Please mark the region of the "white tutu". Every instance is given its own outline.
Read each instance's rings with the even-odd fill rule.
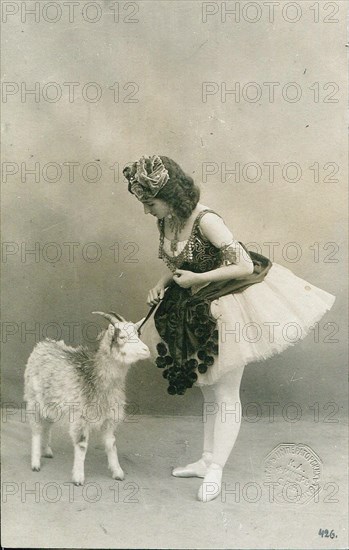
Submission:
[[[335,300],[335,296],[313,285],[279,264],[273,263],[264,280],[260,283],[253,284],[243,291],[226,295],[211,302],[211,310],[213,317],[217,319],[219,337],[218,342],[219,350],[218,355],[214,357],[214,364],[210,366],[205,374],[198,373],[198,379],[195,385],[210,385],[227,372],[252,362],[261,361],[281,352],[305,337],[309,332],[314,324],[322,318],[326,311],[330,310]],[[161,340],[154,323],[154,316],[157,306],[141,329],[141,338],[148,346],[154,361],[158,355],[156,346]]]

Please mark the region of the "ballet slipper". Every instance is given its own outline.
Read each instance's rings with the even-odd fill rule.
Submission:
[[[223,469],[220,465],[213,463],[209,466],[206,476],[205,474],[204,480],[198,492],[197,496],[198,500],[204,502],[208,502],[218,497],[221,492],[221,484]]]
[[[212,453],[204,452],[202,456],[198,461],[194,462],[182,467],[178,467],[173,469],[172,474],[175,477],[185,477],[183,478],[192,477],[197,477],[204,478],[207,472],[212,459]]]

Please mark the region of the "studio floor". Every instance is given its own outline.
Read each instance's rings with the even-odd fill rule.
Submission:
[[[345,422],[333,423],[317,422],[304,418],[295,423],[286,422],[283,418],[276,418],[271,423],[267,417],[252,423],[243,419],[239,436],[224,472],[222,495],[211,503],[198,502],[196,495],[201,482],[199,478],[179,479],[171,476],[172,468],[195,460],[200,456],[203,424],[200,417],[167,416],[137,416],[120,425],[118,440],[119,458],[126,475],[125,481],[114,481],[110,478],[105,454],[97,434],[91,437],[85,468],[86,479],[84,487],[75,487],[70,481],[73,453],[72,445],[62,426],[58,424],[53,434],[54,459],[43,459],[41,472],[32,472],[30,466],[30,429],[21,419],[19,410],[2,422],[2,546],[29,548],[154,548],[203,549],[210,548],[297,549],[348,548],[347,519],[347,430]],[[320,493],[316,498],[304,503],[290,499],[275,501],[266,482],[266,460],[269,453],[281,443],[294,443],[309,446],[321,459]]]

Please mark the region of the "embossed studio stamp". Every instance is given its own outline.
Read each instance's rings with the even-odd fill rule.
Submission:
[[[278,445],[265,457],[265,466],[264,470],[266,478],[265,484],[269,486],[270,495],[276,503],[289,503],[304,504],[312,500],[316,501],[320,490],[320,480],[322,473],[322,462],[318,455],[307,445],[300,443],[287,443]]]

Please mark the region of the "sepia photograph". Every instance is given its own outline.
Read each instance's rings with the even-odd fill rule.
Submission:
[[[218,549],[291,550],[348,549],[348,3],[344,0],[238,0],[216,1],[186,0],[0,0],[1,20],[1,412],[1,547],[44,549]]]

